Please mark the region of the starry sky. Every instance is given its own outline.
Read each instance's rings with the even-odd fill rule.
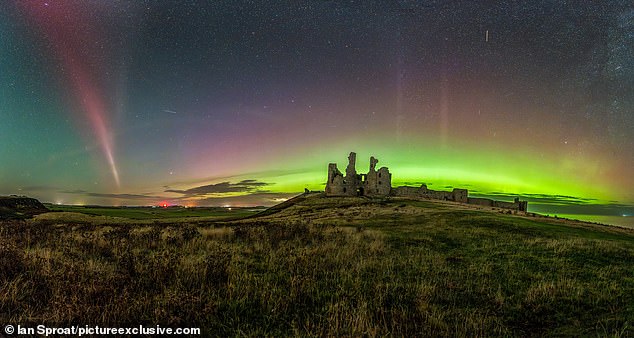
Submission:
[[[505,199],[518,195],[529,200],[529,210],[612,215],[634,213],[634,6],[630,1],[325,1],[193,1],[9,0],[0,2],[0,193],[32,196],[51,203],[122,205],[272,205],[304,190],[324,190],[328,162],[337,162],[343,171],[349,151],[357,152],[357,171],[366,172],[371,154],[391,169],[394,185],[427,185],[433,189],[469,188],[470,194]]]

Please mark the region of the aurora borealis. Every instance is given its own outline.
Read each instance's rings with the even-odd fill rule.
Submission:
[[[468,188],[471,193],[492,196],[519,195],[529,198],[530,206],[567,208],[566,213],[634,214],[634,5],[629,1],[504,1],[495,3],[474,1],[304,1],[291,4],[274,1],[15,1],[0,2],[0,194],[28,195],[45,201],[73,204],[142,205],[163,203],[198,205],[269,205],[307,189],[318,190],[324,187],[328,162],[337,162],[344,169],[348,152],[358,152],[357,171],[366,172],[371,154],[392,171],[394,185],[428,183],[433,190],[451,186]]]

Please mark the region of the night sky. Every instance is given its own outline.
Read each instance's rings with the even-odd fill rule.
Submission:
[[[622,215],[634,212],[634,6],[628,1],[302,1],[289,3],[281,1],[6,1],[0,1],[0,194],[28,195],[47,202],[71,204],[143,205],[163,203],[186,205],[271,205],[302,191],[324,189],[328,162],[337,162],[343,171],[349,151],[357,151],[357,171],[366,172],[371,154],[391,170],[394,185],[427,183],[431,189],[469,188],[471,194],[503,198],[517,194],[529,200],[529,209],[577,213]]]

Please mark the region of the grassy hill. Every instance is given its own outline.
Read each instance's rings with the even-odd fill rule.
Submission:
[[[102,325],[145,324],[149,325],[201,327],[205,335],[222,336],[246,335],[381,336],[526,336],[531,335],[634,336],[634,231],[626,229],[542,218],[523,217],[443,202],[349,198],[325,198],[316,194],[302,197],[268,212],[240,220],[187,224],[114,222],[96,225],[86,221],[41,218],[25,221],[4,221],[0,226],[0,322],[61,324],[92,323]]]
[[[36,199],[20,196],[0,196],[0,220],[5,219],[17,219],[28,218],[38,214],[44,213],[50,211]]]

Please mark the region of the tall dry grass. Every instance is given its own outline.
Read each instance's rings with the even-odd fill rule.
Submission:
[[[299,220],[293,223],[262,222],[255,220],[232,227],[148,225],[97,226],[80,222],[71,223],[55,220],[3,222],[0,226],[0,323],[64,325],[68,324],[198,326],[208,335],[221,336],[248,335],[253,336],[452,336],[601,335],[627,336],[634,334],[631,321],[634,316],[634,249],[629,243],[572,236],[559,238],[530,231],[509,231],[510,224],[500,224],[498,228],[446,218],[436,222],[431,218],[424,222],[385,227],[378,225],[344,227],[313,224]]]

